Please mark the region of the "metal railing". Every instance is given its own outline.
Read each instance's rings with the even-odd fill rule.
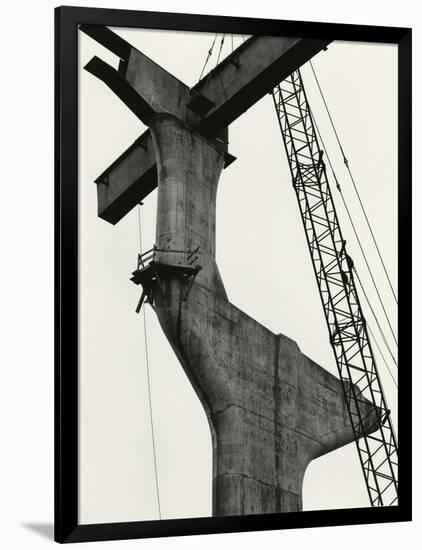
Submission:
[[[192,266],[195,261],[199,258],[198,254],[200,253],[200,245],[193,250],[164,249],[158,248],[154,245],[152,248],[138,255],[137,264],[137,269],[140,270],[157,261],[157,253],[160,254],[160,262],[163,263],[163,256],[167,253],[173,255],[173,254],[180,255],[180,258],[185,265]]]

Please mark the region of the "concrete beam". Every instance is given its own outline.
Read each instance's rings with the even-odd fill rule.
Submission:
[[[190,97],[190,92],[189,87],[161,67],[135,48],[131,48],[130,54],[127,65],[120,65],[119,70],[127,81],[144,101],[157,113],[165,112],[174,115],[187,124],[194,127],[199,125],[200,117],[193,111],[187,107]]]
[[[84,68],[90,73],[98,78],[106,84],[123,102],[145,125],[148,125],[150,120],[156,113],[149,103],[141,96],[138,93],[119,71],[95,56],[87,64]]]
[[[175,116],[189,127],[209,136],[218,137],[224,147],[228,140],[228,125],[273,88],[276,84],[326,46],[329,41],[276,37],[254,37],[246,41],[196,85],[191,89],[120,37],[106,27],[82,25],[80,29],[120,58],[119,69],[115,69],[97,57],[90,60],[85,69],[105,83],[144,124],[148,125],[157,113],[164,112]],[[145,133],[98,178],[98,216],[112,224],[116,223],[157,186],[157,169],[149,135]],[[235,159],[225,150],[225,168]]]
[[[84,68],[104,82],[144,124],[149,125],[150,118],[157,113],[166,112],[175,116],[187,123],[194,126],[198,126],[200,119],[198,115],[186,105],[191,101],[191,93],[189,87],[144,54],[139,51],[106,27],[82,25],[80,29],[112,52],[120,57],[121,61],[117,70],[95,56]]]
[[[127,42],[108,28],[104,26],[94,25],[80,25],[79,30],[80,30],[119,57],[123,61],[127,61],[129,57],[132,46]]]
[[[147,130],[102,173],[95,181],[97,185],[98,209],[98,217],[114,225],[120,221],[128,212],[147,197],[157,186],[157,167],[150,130]],[[217,146],[224,155],[225,162],[224,168],[228,167],[236,158],[229,154],[225,144],[217,141]]]
[[[121,58],[118,71],[102,62],[101,70],[96,73],[92,70],[93,59],[86,68],[106,83],[147,126],[152,114],[164,112],[174,115],[185,123],[211,137],[216,137],[231,123],[291,73],[328,46],[330,40],[259,36],[247,40],[191,89],[142,53],[105,27],[81,26],[83,31]],[[141,105],[136,107],[136,97]],[[93,65],[99,66],[98,58]]]
[[[112,224],[116,224],[121,219],[134,207],[153,190],[157,187],[157,169],[151,135],[149,130],[143,134],[111,165],[96,179],[98,202],[98,217]]]
[[[205,77],[191,91],[204,96],[214,104],[200,124],[200,130],[208,135],[214,135],[223,127],[227,126],[266,94],[271,92],[273,88],[295,70],[300,67],[319,52],[328,46],[331,40],[304,39],[285,37],[273,37],[262,36],[251,38],[245,42]]]

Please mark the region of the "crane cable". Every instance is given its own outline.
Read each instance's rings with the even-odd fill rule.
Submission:
[[[376,315],[369,300],[361,280],[355,268],[354,267],[354,272],[358,280],[361,289],[369,306],[380,332],[383,339],[384,343],[390,354],[393,360],[397,367],[397,363],[392,352],[387,340],[386,339],[378,320]]]
[[[320,131],[313,112],[311,110],[311,115],[320,141],[326,156],[338,190],[344,207],[356,238],[366,266],[373,284],[383,312],[396,345],[397,347],[398,342],[380,294],[371,269],[368,262],[364,249],[356,229],[356,227],[344,197],[336,174]],[[368,300],[368,305],[372,308]],[[397,364],[395,360],[393,361]]]
[[[216,63],[216,68],[218,66],[224,43],[225,38],[225,34],[223,34],[221,39],[220,46]],[[223,91],[226,101],[228,98],[227,93],[222,79],[221,72],[219,71],[218,73],[221,86],[222,86]]]
[[[218,66],[222,50],[224,43],[225,38],[225,34],[223,34],[220,42],[220,46],[216,63],[216,67]]]
[[[156,494],[159,518],[160,520],[162,519],[161,510],[161,506],[159,489],[158,476],[156,453],[155,434],[154,427],[152,403],[150,370],[149,365],[149,355],[147,333],[147,328],[145,306],[143,309],[143,328],[145,348],[145,354],[147,378],[148,401],[152,444],[153,455],[154,473]],[[138,219],[139,241],[139,253],[142,254],[142,234],[141,223],[140,206],[138,203]]]
[[[205,70],[207,64],[212,54],[213,50],[218,34],[218,32],[215,36],[211,46],[209,50],[208,51],[206,59],[200,75],[199,80],[201,80]]]
[[[319,139],[323,149],[338,189],[344,206],[358,243],[365,262],[376,290],[382,306],[383,306],[380,296],[363,248],[354,223],[347,205],[343,196],[339,182],[333,166],[313,112],[310,111],[313,122]],[[397,367],[397,362],[394,356],[372,306],[363,286],[356,269],[354,270],[366,301],[372,313],[379,330],[384,343],[394,363]],[[371,328],[367,325],[373,340],[394,383],[397,387],[396,379],[391,371]],[[387,314],[384,309],[385,316]],[[387,320],[389,322],[388,317]]]
[[[311,59],[309,62],[316,82],[332,127],[341,153],[350,178],[369,229],[373,241],[380,260],[390,288],[396,302],[399,303],[386,268],[383,258],[374,234],[361,198],[347,158],[343,148],[337,131],[327,103],[314,68]]]
[[[367,327],[371,337],[375,344],[382,358],[385,365],[396,388],[398,388],[398,385],[395,377],[391,370],[383,353],[381,349],[369,324],[367,324]]]
[[[213,51],[218,36],[218,32],[215,36],[211,46],[208,51],[206,59],[200,75],[199,81],[201,80],[204,73],[206,67],[212,55]],[[216,63],[215,68],[218,66],[224,43],[226,34],[222,34],[222,38],[221,38],[219,50]],[[218,74],[220,83],[226,100],[228,99],[227,92],[224,85],[220,71]],[[208,83],[211,77],[212,69],[206,77],[205,83]]]

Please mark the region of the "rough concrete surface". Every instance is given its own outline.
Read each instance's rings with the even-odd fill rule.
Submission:
[[[221,144],[189,129],[173,115],[159,114],[152,119],[150,125],[158,171],[158,195],[156,241],[160,262],[174,264],[183,262],[183,257],[171,251],[200,248],[198,263],[202,267],[186,297],[186,283],[176,274],[165,276],[154,290],[154,306],[161,325],[202,403],[209,421],[213,443],[213,515],[229,515],[297,511],[302,509],[302,484],[305,471],[311,460],[354,440],[340,380],[302,354],[297,344],[286,336],[274,334],[229,302],[215,260],[215,220],[217,185],[225,161]],[[367,420],[367,426],[376,427],[371,414]]]

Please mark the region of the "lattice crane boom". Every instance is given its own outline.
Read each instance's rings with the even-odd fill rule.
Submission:
[[[326,168],[300,72],[296,70],[276,87],[272,93],[305,232],[320,295],[343,390],[370,501],[372,506],[397,505],[398,495],[398,448],[389,410],[385,398],[355,283],[353,261],[347,253],[328,180]],[[374,425],[369,425],[376,416],[378,429],[373,432]],[[368,400],[372,405],[368,413]]]

